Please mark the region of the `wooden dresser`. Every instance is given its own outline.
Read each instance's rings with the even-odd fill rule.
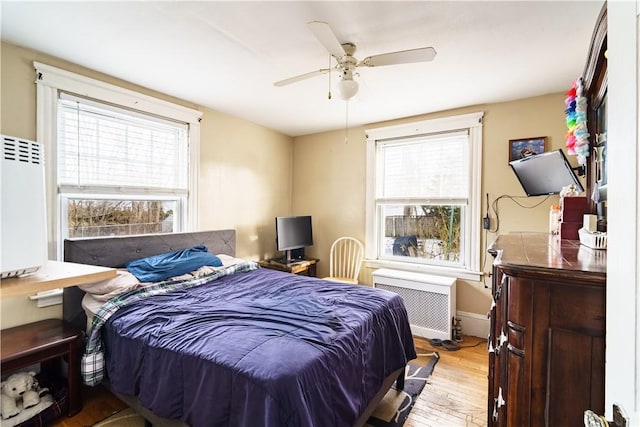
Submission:
[[[583,426],[583,412],[587,409],[604,414],[606,255],[606,251],[591,249],[573,240],[561,240],[556,237],[541,233],[513,233],[499,236],[488,250],[494,258],[492,285],[493,303],[490,314],[488,404],[488,426]]]

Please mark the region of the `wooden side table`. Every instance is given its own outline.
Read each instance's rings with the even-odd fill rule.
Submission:
[[[258,263],[261,267],[296,274],[304,275],[314,277],[316,276],[316,265],[319,259],[307,259],[290,263],[282,263],[275,259],[260,260]]]
[[[60,357],[66,356],[68,361],[68,392],[69,402],[68,415],[72,416],[82,410],[80,369],[81,353],[83,344],[84,332],[60,319],[47,319],[41,321],[5,329],[0,332],[0,363],[3,374],[41,362],[43,369],[53,369]]]

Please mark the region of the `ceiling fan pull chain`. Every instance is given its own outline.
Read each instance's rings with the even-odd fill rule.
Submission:
[[[328,57],[329,58],[328,65],[329,74],[328,72],[329,78],[329,84],[328,99],[330,100],[332,99],[331,88],[331,58],[332,58],[330,53]]]
[[[345,102],[346,117],[345,124],[345,144],[349,143],[348,142],[348,122],[349,102],[347,99]]]

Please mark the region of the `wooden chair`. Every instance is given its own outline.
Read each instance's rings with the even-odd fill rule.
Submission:
[[[329,276],[324,279],[329,280],[349,283],[358,284],[358,277],[364,257],[364,245],[359,241],[351,237],[339,237],[332,245],[330,251]]]

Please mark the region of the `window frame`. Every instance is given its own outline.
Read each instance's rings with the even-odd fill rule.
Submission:
[[[63,197],[59,194],[57,178],[57,136],[58,100],[60,92],[76,93],[88,98],[127,109],[134,110],[186,123],[189,127],[188,144],[188,193],[185,219],[183,219],[184,231],[191,231],[198,228],[198,188],[200,145],[200,124],[202,112],[98,80],[34,61],[33,65],[36,72],[36,138],[45,147],[45,172],[47,207],[47,221],[49,254],[55,259],[62,260],[63,254],[62,209],[61,205]]]
[[[366,130],[366,208],[365,265],[370,268],[389,268],[426,273],[479,281],[481,277],[480,267],[481,251],[481,209],[482,151],[483,111],[466,114],[425,120]],[[379,231],[378,223],[380,214],[376,202],[376,187],[379,181],[377,150],[378,141],[412,137],[429,134],[453,132],[467,130],[469,134],[469,202],[466,208],[466,217],[462,227],[464,234],[465,265],[459,267],[381,259],[378,257]]]

